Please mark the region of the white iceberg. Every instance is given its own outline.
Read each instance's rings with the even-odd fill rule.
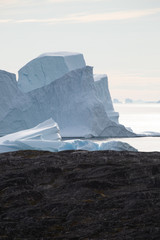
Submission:
[[[160,136],[160,132],[146,131],[145,132],[139,133],[136,134],[138,135],[148,137],[159,137]]]
[[[32,86],[34,90],[24,93],[19,90],[17,85],[14,86],[17,92],[16,99],[11,106],[0,118],[0,136],[26,129],[32,128],[38,124],[52,117],[58,124],[60,128],[62,137],[84,137],[88,136],[99,137],[130,137],[136,135],[132,132],[128,131],[123,125],[118,124],[118,115],[114,111],[108,87],[108,81],[106,77],[96,77],[94,82],[93,73],[93,67],[85,66],[85,62],[82,54],[60,53],[53,53],[43,55],[38,58],[33,60],[21,69],[19,73],[19,87],[24,91],[28,91],[26,86]],[[55,79],[56,78],[62,75],[62,77]]]
[[[138,151],[138,150],[127,143],[119,141],[108,141],[110,142],[105,142],[101,143],[100,148],[100,150],[107,150],[122,151]]]
[[[99,144],[94,142],[90,140],[72,139],[74,140],[69,140],[63,141],[63,143],[61,147],[60,145],[59,151],[70,150],[83,150],[92,151],[96,151],[100,150],[99,146],[100,146]]]
[[[59,145],[61,145],[61,137],[59,133],[59,128],[57,124],[58,123],[55,123],[53,119],[49,119],[42,123],[41,123],[35,127],[30,129],[25,130],[10,134],[0,138],[0,152],[6,152],[20,150],[30,149],[41,150],[51,150],[58,151]]]

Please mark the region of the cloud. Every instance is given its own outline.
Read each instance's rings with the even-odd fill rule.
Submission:
[[[73,15],[72,16],[68,18],[64,18],[64,21],[70,21],[82,23],[92,22],[105,21],[110,21],[121,20],[137,18],[156,14],[160,12],[160,8],[155,8],[157,9],[138,10],[134,11],[127,11],[111,12],[107,13],[93,14],[88,14],[79,16]],[[61,20],[63,20],[62,18]]]
[[[131,73],[132,74],[120,73],[110,72],[110,74],[108,74],[109,78],[109,84],[111,92],[112,97],[114,98],[118,98],[123,99],[128,97],[128,96],[133,99],[141,99],[149,101],[150,100],[159,100],[160,79],[160,77],[148,77],[144,75],[141,73],[135,73],[137,74]]]
[[[0,0],[0,7],[11,5],[28,5],[32,3],[33,5],[34,1],[32,0],[26,0],[28,1],[24,0]],[[92,1],[96,2],[103,1],[105,0],[43,0],[43,3],[63,3],[67,2],[65,3],[74,2],[92,2],[90,1],[94,2]],[[42,0],[40,0],[36,3],[34,4],[39,4],[37,3],[42,2]]]
[[[39,2],[35,2],[32,0],[0,0],[0,9],[4,8],[17,7],[29,6],[34,5],[39,5],[37,4],[42,3],[42,0],[37,1]]]
[[[127,11],[109,12],[105,13],[91,14],[79,14],[81,13],[71,15],[61,18],[56,18],[36,19],[19,19],[21,20],[0,19],[0,23],[10,22],[15,23],[44,23],[48,24],[65,23],[88,23],[104,21],[118,21],[123,20],[132,19],[153,15],[160,13],[160,8],[156,8],[154,9],[137,10]]]
[[[13,20],[11,19],[0,19],[0,23],[6,23],[13,22]]]
[[[26,1],[22,0],[0,0],[0,7],[11,6],[20,4],[19,5],[26,3]]]
[[[1,7],[3,5],[15,4],[19,2],[19,0],[0,0]]]

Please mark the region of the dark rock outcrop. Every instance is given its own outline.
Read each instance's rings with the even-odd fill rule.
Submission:
[[[19,240],[23,239],[46,240],[50,239],[63,240],[67,239],[100,240],[107,239],[126,240],[139,239],[160,240],[160,153],[146,153],[124,152],[102,151],[97,152],[77,151],[68,151],[56,153],[33,151],[20,151],[0,155],[0,239],[14,239]]]

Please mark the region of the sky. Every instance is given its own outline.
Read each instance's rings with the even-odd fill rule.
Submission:
[[[160,0],[61,0],[0,0],[0,69],[15,73],[28,62],[43,53],[50,52],[66,51],[83,53],[87,64],[94,67],[94,73],[107,73],[109,80],[109,85],[112,98],[117,98],[121,100],[128,98],[155,101],[160,100]]]

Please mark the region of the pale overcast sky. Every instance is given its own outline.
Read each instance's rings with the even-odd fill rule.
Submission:
[[[134,99],[155,100],[160,100],[160,0],[0,0],[0,69],[16,73],[26,63],[44,52],[67,51],[80,52],[84,54],[87,65],[94,66],[94,73],[106,73],[109,78],[109,84],[112,97],[122,99],[129,97]]]

